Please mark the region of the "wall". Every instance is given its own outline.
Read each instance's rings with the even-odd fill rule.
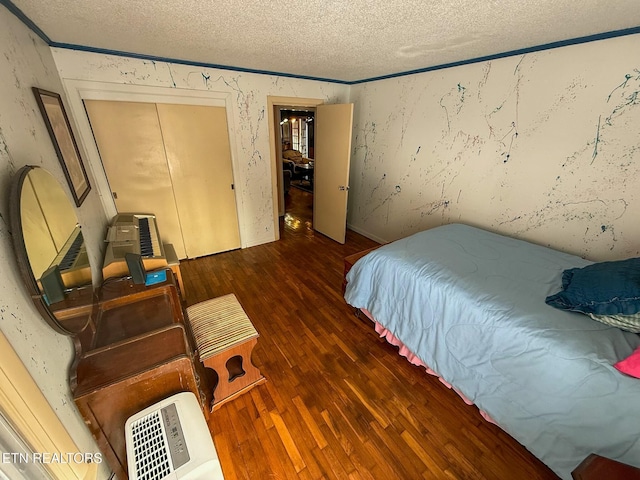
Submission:
[[[72,343],[67,337],[54,333],[36,311],[24,288],[15,261],[9,224],[9,194],[11,178],[24,164],[46,167],[60,182],[72,199],[51,141],[30,87],[34,86],[61,93],[62,86],[49,48],[2,5],[0,9],[0,129],[0,209],[0,327],[57,415],[68,430],[81,452],[97,452],[97,448],[75,406],[68,385],[68,368],[72,358]],[[97,239],[103,236],[106,219],[96,194],[91,192],[77,212],[86,237],[98,244]],[[90,248],[89,253],[93,262],[100,257],[100,252]],[[100,473],[106,479],[107,473],[105,466]]]
[[[270,153],[267,100],[268,96],[313,98],[322,99],[327,103],[339,103],[348,101],[349,87],[344,85],[282,77],[244,73],[116,56],[53,48],[53,54],[62,80],[106,82],[116,84],[125,84],[138,87],[164,87],[175,89],[177,95],[198,92],[216,92],[231,95],[231,104],[233,123],[229,128],[234,132],[236,167],[235,185],[239,192],[240,227],[243,247],[272,241],[276,238],[272,186],[272,161]]]
[[[596,260],[637,256],[640,251],[640,65],[638,56],[630,53],[640,51],[640,35],[633,35],[353,86],[350,94],[355,107],[349,222],[353,229],[384,242],[444,223],[464,222],[551,246]]]

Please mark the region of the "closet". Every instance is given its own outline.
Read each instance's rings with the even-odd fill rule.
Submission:
[[[226,112],[225,107],[94,100],[84,100],[85,106],[117,210],[121,212],[155,213],[163,242],[173,244],[179,258],[192,258],[240,248],[240,238]]]

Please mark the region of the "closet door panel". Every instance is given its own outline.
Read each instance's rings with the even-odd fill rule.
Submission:
[[[232,166],[225,107],[157,104],[157,106],[176,203],[181,224],[187,257],[192,258],[239,248],[240,240]]]
[[[173,244],[179,258],[185,258],[185,250],[162,136],[156,105],[151,103],[85,100],[85,105],[97,145],[118,212],[152,213],[156,215],[158,227],[163,242]]]

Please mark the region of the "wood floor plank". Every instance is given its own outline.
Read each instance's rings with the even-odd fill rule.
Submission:
[[[444,476],[444,473],[434,458],[426,451],[421,443],[406,430],[401,433],[401,436],[408,447],[417,455],[427,468],[427,473],[439,476]],[[425,474],[423,471],[423,477]]]
[[[299,479],[319,480],[440,479],[520,479],[558,480],[555,475],[506,433],[483,419],[476,407],[465,404],[459,396],[421,368],[412,365],[375,332],[369,319],[356,317],[354,309],[345,303],[341,293],[344,257],[374,246],[375,242],[348,230],[344,246],[311,230],[311,195],[292,188],[287,200],[287,213],[280,227],[281,241],[181,262],[186,306],[233,292],[260,334],[252,359],[267,381],[216,410],[208,420],[226,480]]]
[[[389,420],[383,412],[379,408],[366,398],[364,394],[357,389],[357,387],[352,384],[347,380],[344,381],[353,392],[354,392],[360,403],[360,404],[364,406],[382,428],[386,428],[390,424]]]
[[[323,449],[314,449],[311,453],[318,462],[318,463],[324,467],[326,473],[326,477],[332,479],[340,480],[349,478],[349,473],[344,469],[348,465],[350,468],[350,472],[354,471],[350,463],[346,464],[335,455],[335,448],[325,448]]]
[[[313,437],[318,447],[322,449],[329,445],[321,431],[313,416],[304,403],[300,396],[295,396],[292,400],[303,420]]]
[[[276,412],[270,412],[275,428],[297,472],[301,471],[307,466],[299,452],[295,442],[292,437],[280,414]]]

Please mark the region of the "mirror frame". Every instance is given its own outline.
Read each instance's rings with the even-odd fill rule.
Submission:
[[[69,336],[75,336],[85,330],[91,321],[91,314],[88,315],[86,324],[78,331],[72,331],[63,327],[47,304],[35,278],[29,259],[23,234],[21,210],[22,200],[21,196],[24,183],[29,173],[33,170],[42,167],[26,165],[17,172],[12,180],[9,202],[10,226],[12,235],[12,239],[18,267],[21,276],[28,293],[40,314],[50,327],[54,329],[58,333]],[[52,176],[53,180],[57,180]]]

